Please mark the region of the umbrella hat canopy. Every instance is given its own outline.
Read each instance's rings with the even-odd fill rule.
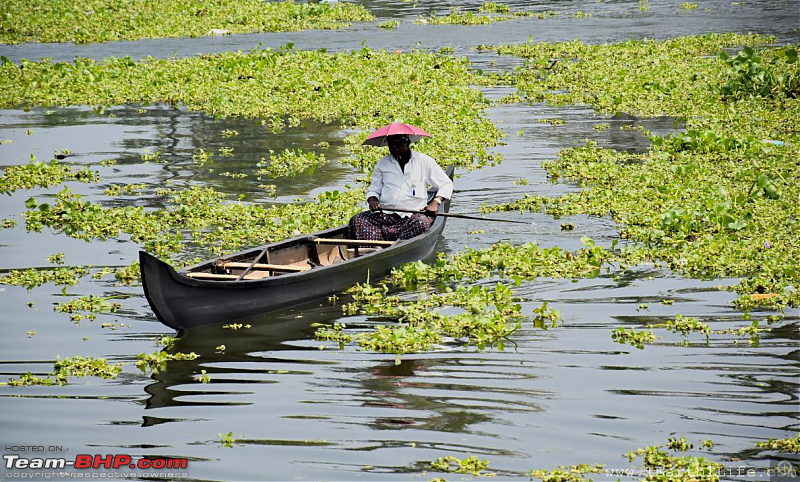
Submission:
[[[404,134],[408,135],[411,142],[415,142],[419,140],[423,137],[432,137],[427,132],[413,125],[402,123],[392,123],[377,130],[368,136],[362,145],[369,145],[378,147],[387,146],[387,137],[393,135],[399,135]]]

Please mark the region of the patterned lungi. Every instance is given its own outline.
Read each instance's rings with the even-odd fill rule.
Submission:
[[[404,218],[395,213],[389,214],[379,211],[364,211],[352,217],[349,224],[349,235],[351,239],[377,240],[394,241],[400,239],[408,239],[423,233],[431,227],[432,219],[424,213],[415,213],[408,217]]]

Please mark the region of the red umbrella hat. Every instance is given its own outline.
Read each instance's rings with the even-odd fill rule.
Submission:
[[[380,128],[368,136],[362,145],[369,145],[378,147],[387,146],[387,137],[393,135],[399,135],[404,134],[408,135],[411,142],[419,141],[423,137],[431,137],[431,135],[425,131],[413,125],[402,123],[394,123]]]

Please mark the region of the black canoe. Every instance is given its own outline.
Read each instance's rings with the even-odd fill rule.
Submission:
[[[145,252],[140,250],[140,268],[145,295],[157,318],[167,326],[181,330],[203,325],[233,322],[246,319],[340,292],[358,283],[383,277],[400,264],[427,258],[433,254],[439,236],[444,228],[446,217],[438,216],[428,231],[414,238],[385,245],[378,242],[369,247],[349,241],[347,225],[254,248],[211,260],[177,271],[168,264]],[[440,212],[448,212],[449,200],[440,206]],[[447,172],[452,179],[452,166]]]

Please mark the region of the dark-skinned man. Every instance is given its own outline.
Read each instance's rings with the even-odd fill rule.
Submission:
[[[441,168],[431,157],[411,149],[409,135],[391,135],[386,138],[390,153],[378,161],[371,177],[371,182],[367,192],[367,200],[370,210],[355,215],[349,222],[350,238],[355,239],[382,240],[392,241],[411,238],[427,231],[430,227],[440,204],[452,196],[453,183]],[[434,186],[438,191],[431,203],[427,202],[427,184]],[[392,208],[421,211],[413,214],[392,212]]]

